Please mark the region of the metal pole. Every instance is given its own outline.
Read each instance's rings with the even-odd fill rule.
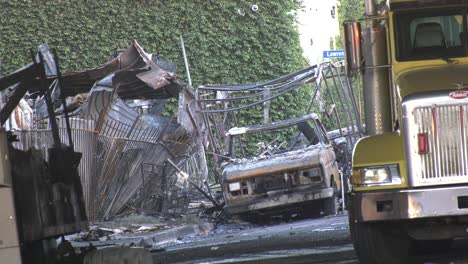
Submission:
[[[269,123],[270,117],[270,113],[271,101],[265,101],[264,104],[264,124]],[[263,90],[263,99],[266,99],[271,97],[271,90],[267,88]]]
[[[48,114],[53,137],[54,141],[54,148],[60,149],[61,147],[59,131],[56,118],[55,120],[55,113],[53,107],[53,103],[47,86],[47,82],[44,64],[44,60],[42,52],[38,52],[39,62],[38,64],[33,53],[31,49],[31,56],[36,69],[39,71],[40,84],[41,90],[44,94]]]
[[[377,13],[376,3],[375,0],[365,0],[365,15],[368,16],[375,16]],[[370,21],[372,22],[372,20],[367,20]]]
[[[68,136],[69,144],[70,148],[74,151],[74,145],[73,141],[71,128],[70,124],[68,111],[66,103],[66,99],[64,87],[63,88],[64,84],[62,77],[59,66],[59,59],[57,53],[55,49],[52,50],[52,51],[54,58],[55,65],[57,74],[57,80],[56,85],[59,87],[60,91],[60,98],[62,102],[64,116],[65,118],[66,129]]]
[[[4,101],[3,98],[3,92],[0,92],[0,108],[3,108],[4,103],[2,102]],[[3,76],[2,67],[2,63],[0,59],[0,78],[4,77]],[[3,125],[1,124],[0,124],[1,127]]]
[[[344,188],[345,184],[344,181],[343,172],[341,171],[339,172],[340,176],[341,190],[341,202],[342,210],[341,210],[343,213],[346,208],[345,207],[345,192]]]
[[[181,34],[180,36],[181,46],[183,54],[184,62],[186,70],[187,78],[189,86],[192,87],[192,83],[190,74],[188,61],[185,48],[183,36]]]

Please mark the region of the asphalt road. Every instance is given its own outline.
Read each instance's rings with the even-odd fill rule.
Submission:
[[[298,263],[358,263],[350,243],[347,216],[341,215],[339,216],[327,217],[316,219],[310,219],[268,226],[249,226],[227,225],[218,227],[215,231],[203,236],[182,240],[177,244],[166,246],[163,251],[153,253],[155,263],[283,263],[287,260],[287,264]]]
[[[165,245],[163,249],[153,249],[154,263],[254,263],[259,264],[286,263],[290,264],[303,263],[333,263],[344,264],[359,263],[353,250],[350,240],[347,217],[346,215],[340,215],[329,217],[303,220],[269,226],[256,226],[222,225],[216,230],[205,235],[183,239],[171,245]],[[455,241],[454,248],[447,252],[418,255],[411,260],[411,264],[468,264],[468,240]]]

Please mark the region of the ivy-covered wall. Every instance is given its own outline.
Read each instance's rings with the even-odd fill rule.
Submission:
[[[300,7],[299,0],[265,0],[261,1],[245,0],[113,0],[0,0],[0,58],[4,74],[29,62],[29,50],[44,42],[57,49],[61,58],[63,71],[74,71],[99,65],[107,61],[114,51],[126,48],[132,39],[136,39],[147,52],[152,52],[177,63],[179,75],[184,78],[185,71],[180,48],[179,36],[183,33],[190,65],[190,70],[194,85],[221,83],[244,83],[270,79],[305,67],[295,25],[295,17],[291,11]],[[308,100],[306,88],[273,102],[271,116],[273,121],[300,114]],[[250,111],[243,112],[242,126],[252,119],[262,120],[262,111]],[[257,4],[259,8],[257,12],[252,11],[252,4]]]

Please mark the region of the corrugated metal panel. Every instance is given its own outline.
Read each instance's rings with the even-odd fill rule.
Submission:
[[[174,184],[177,180],[174,169],[170,166],[166,167],[165,163],[168,158],[175,160],[179,166],[191,176],[191,180],[201,184],[207,176],[206,165],[203,148],[181,127],[169,134],[163,134],[164,128],[130,126],[115,120],[107,119],[103,124],[101,132],[94,131],[96,121],[89,119],[75,118],[70,119],[75,150],[83,154],[79,169],[88,216],[89,220],[107,219],[132,208],[169,211],[173,212],[182,209],[188,204],[189,198]],[[43,129],[16,131],[19,141],[14,143],[15,147],[22,150],[33,148],[40,150],[47,159],[47,149],[53,146],[52,134],[47,122],[36,122],[35,126]],[[62,143],[68,145],[64,119],[59,119],[60,137]],[[145,189],[145,185],[156,185],[162,182],[166,184],[160,191],[165,190],[161,193],[151,192]],[[145,174],[142,168],[146,163],[161,169]],[[47,119],[36,117],[35,120],[47,121]]]

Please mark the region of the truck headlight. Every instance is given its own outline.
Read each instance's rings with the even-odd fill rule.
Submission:
[[[391,176],[388,167],[371,167],[369,168],[364,168],[361,173],[362,175],[362,181],[364,184],[381,183],[389,183],[391,180]]]
[[[399,166],[394,164],[395,165],[388,165],[376,166],[357,168],[353,170],[352,183],[355,185],[360,185],[369,186],[380,185],[401,184],[401,176],[399,170]]]
[[[230,183],[228,184],[229,190],[230,192],[237,191],[239,191],[241,189],[241,185],[240,182],[232,182],[234,183]]]

